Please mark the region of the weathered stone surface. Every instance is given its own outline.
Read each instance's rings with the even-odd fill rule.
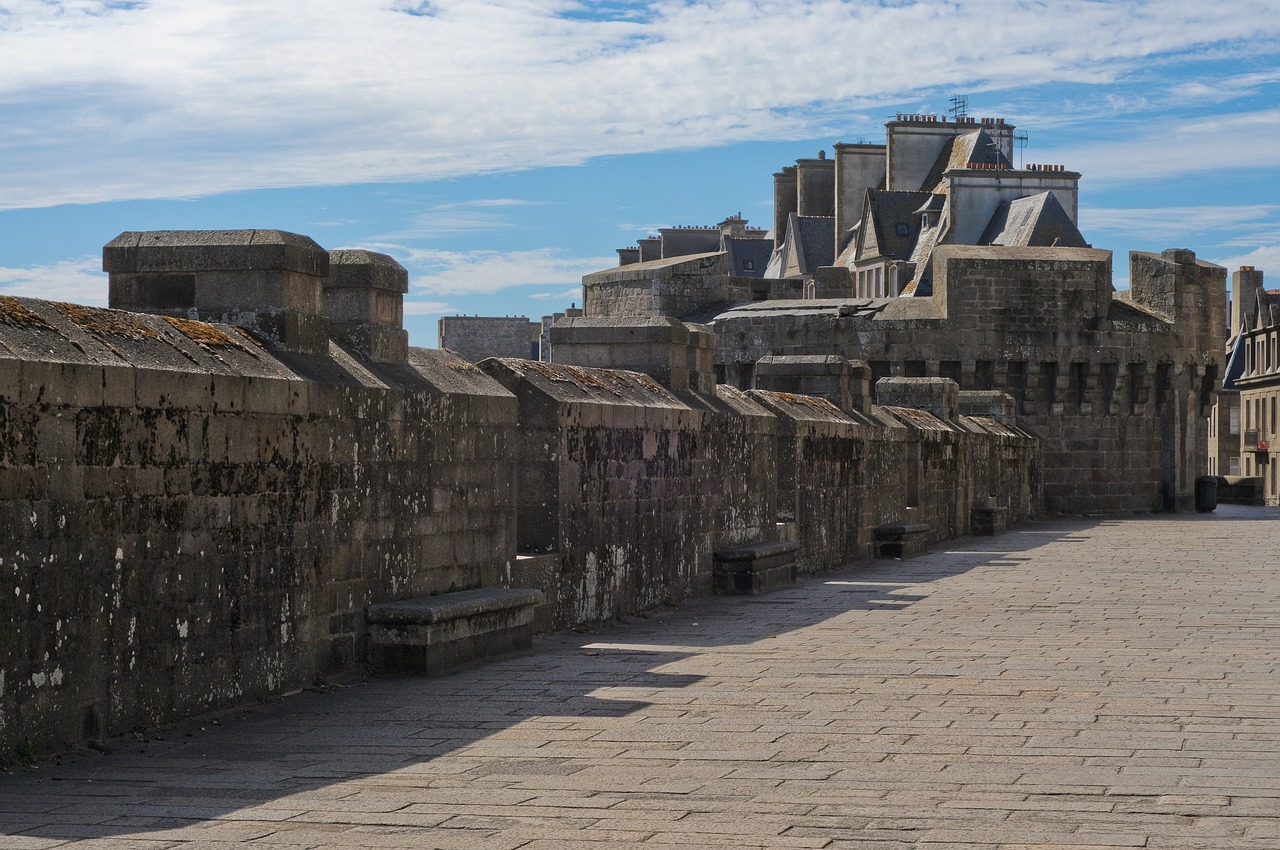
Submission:
[[[946,421],[910,407],[868,405],[863,370],[861,400],[843,409],[819,397],[711,384],[713,337],[704,327],[668,320],[640,321],[619,330],[584,321],[580,343],[621,353],[650,374],[501,358],[475,365],[448,351],[410,349],[403,360],[386,359],[349,337],[332,344],[311,285],[330,278],[279,269],[199,269],[182,251],[193,251],[211,266],[232,266],[259,234],[125,237],[107,257],[116,274],[189,274],[230,292],[237,282],[292,298],[299,310],[255,311],[252,332],[231,325],[0,297],[0,531],[0,663],[0,754],[24,743],[54,749],[203,712],[297,689],[324,675],[358,669],[369,657],[369,606],[409,598],[524,584],[545,594],[515,632],[490,632],[507,614],[495,611],[412,625],[389,643],[411,664],[449,663],[486,647],[512,648],[536,628],[576,627],[653,609],[713,589],[714,553],[747,545],[766,553],[749,583],[755,590],[872,555],[875,527],[919,518],[931,543],[973,531],[976,511],[1000,493],[1012,522],[1035,515],[1041,487],[1041,445],[1016,425],[978,414]],[[376,299],[399,296],[398,272],[375,255],[360,254],[331,263],[357,297],[344,317],[366,327],[395,330]],[[312,320],[324,344],[293,348],[264,334],[262,320],[292,320]],[[801,361],[817,375],[856,376],[856,364]],[[284,253],[311,249],[281,236]]]
[[[797,577],[796,557],[800,546],[794,541],[775,541],[750,544],[718,550],[714,553],[714,590],[722,592],[756,595],[794,584]]]
[[[367,616],[370,627],[370,659],[375,670],[383,673],[438,674],[458,667],[531,648],[533,635],[534,608],[543,602],[543,592],[532,589],[507,588],[483,588],[369,605]]]

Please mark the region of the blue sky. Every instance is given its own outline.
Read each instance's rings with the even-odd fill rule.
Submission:
[[[1274,1],[986,0],[847,2],[832,0],[734,0],[580,3],[563,0],[217,0],[0,0],[0,293],[106,304],[100,247],[125,229],[280,228],[310,235],[326,248],[364,247],[392,254],[411,270],[405,317],[414,345],[434,345],[440,314],[543,315],[580,301],[580,275],[616,263],[615,250],[665,224],[712,224],[737,211],[761,227],[770,225],[773,171],[839,141],[883,141],[883,122],[897,112],[945,112],[950,94],[968,94],[972,116],[1001,116],[1029,133],[1026,162],[1058,163],[1082,172],[1080,227],[1094,246],[1114,250],[1116,284],[1127,285],[1127,251],[1185,247],[1226,266],[1256,265],[1280,287],[1280,17]]]

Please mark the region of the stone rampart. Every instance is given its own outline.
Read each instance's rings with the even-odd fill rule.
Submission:
[[[663,375],[672,387],[642,373],[504,359],[474,365],[447,352],[402,347],[395,329],[401,274],[380,255],[335,251],[341,286],[320,273],[319,254],[295,235],[252,230],[228,251],[217,250],[217,234],[126,235],[120,289],[160,305],[152,315],[0,296],[0,755],[25,747],[53,750],[303,688],[319,678],[360,668],[368,659],[369,605],[471,588],[536,587],[546,596],[535,621],[542,629],[572,627],[628,615],[711,590],[715,551],[794,538],[802,571],[839,565],[871,554],[877,527],[909,520],[927,525],[930,541],[972,531],[974,510],[1003,493],[1014,519],[1034,514],[1039,504],[1039,443],[1015,427],[975,415],[947,421],[909,407],[870,407],[861,389],[856,410],[806,396],[712,385],[705,329],[663,324],[634,362]],[[297,320],[237,296],[235,274],[201,275],[201,255],[232,266],[243,245],[266,239],[315,257],[305,282],[310,306]],[[279,280],[254,272],[252,291],[280,294]],[[209,308],[241,326],[181,318]],[[142,244],[164,251],[167,271],[137,252]],[[609,343],[599,323],[582,324],[592,346]],[[616,333],[619,344],[634,348],[639,338],[633,322]],[[825,371],[862,375],[866,368],[836,364]],[[324,349],[313,339],[318,320],[330,334]],[[166,287],[177,285],[186,306],[174,306]],[[807,360],[778,373],[813,371]]]
[[[515,398],[466,362],[439,352],[415,350],[409,364],[380,377],[335,346],[327,357],[286,363],[236,327],[4,297],[0,302],[0,664],[0,752],[27,740],[47,749],[308,686],[321,674],[349,669],[363,658],[364,606],[381,600],[496,584],[514,543],[513,466],[509,460],[516,419]]]
[[[745,302],[726,307],[709,302],[690,314],[717,334],[716,368],[725,383],[744,388],[769,385],[772,357],[831,356],[868,363],[873,383],[886,377],[950,379],[964,391],[999,391],[1012,397],[1020,426],[1040,437],[1044,446],[1044,509],[1051,513],[1186,510],[1194,505],[1194,479],[1206,469],[1207,418],[1223,368],[1220,329],[1225,318],[1225,271],[1183,250],[1131,255],[1131,292],[1113,292],[1110,253],[1090,249],[939,246],[934,259],[934,293],[928,297]],[[583,279],[587,294],[606,279],[594,274]],[[756,379],[757,364],[766,364],[765,374]]]

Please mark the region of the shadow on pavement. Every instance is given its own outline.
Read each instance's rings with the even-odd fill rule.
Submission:
[[[125,737],[111,743],[109,754],[78,753],[53,763],[0,775],[0,836],[54,839],[135,837],[142,842],[152,831],[196,826],[214,819],[244,821],[244,841],[269,833],[269,823],[301,817],[330,801],[361,796],[343,782],[377,777],[378,784],[403,791],[432,787],[435,800],[450,787],[465,795],[467,779],[481,776],[571,773],[578,769],[557,747],[572,719],[625,717],[652,705],[656,694],[699,687],[705,676],[662,672],[664,666],[717,647],[744,646],[809,627],[852,611],[901,611],[925,597],[929,584],[976,568],[1018,570],[1034,549],[1078,540],[1104,519],[1077,519],[1018,527],[999,537],[954,540],[913,559],[859,562],[841,571],[805,577],[797,586],[760,597],[705,597],[585,634],[564,633],[538,639],[533,653],[433,679],[363,679],[329,692],[305,692],[268,705],[189,722],[144,741]],[[368,800],[362,823],[377,823],[377,813],[398,811],[395,822],[403,824],[405,802]],[[502,754],[485,740],[503,731]]]

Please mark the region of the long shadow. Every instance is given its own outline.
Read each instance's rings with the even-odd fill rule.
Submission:
[[[213,819],[244,820],[246,841],[260,822],[285,820],[322,805],[319,798],[355,794],[341,783],[378,775],[402,790],[459,781],[459,757],[467,775],[573,773],[569,758],[546,752],[569,719],[625,717],[650,706],[657,692],[696,687],[706,677],[662,672],[661,667],[711,648],[747,644],[810,627],[851,611],[905,609],[923,596],[906,590],[979,568],[1017,570],[1037,547],[1088,539],[1080,535],[1108,520],[1079,519],[1022,526],[998,537],[953,540],[911,560],[858,562],[840,571],[806,577],[797,586],[760,597],[703,597],[586,634],[563,633],[538,639],[533,652],[439,678],[358,680],[347,687],[302,693],[271,704],[191,721],[144,740],[126,737],[110,743],[108,754],[82,752],[53,763],[0,775],[0,836],[54,839],[109,838],[202,824]],[[523,724],[529,756],[499,757],[481,745],[491,735]],[[377,822],[377,803],[371,803],[364,822]],[[405,807],[403,800],[384,804],[388,813]],[[308,800],[289,805],[292,795],[308,794]]]

